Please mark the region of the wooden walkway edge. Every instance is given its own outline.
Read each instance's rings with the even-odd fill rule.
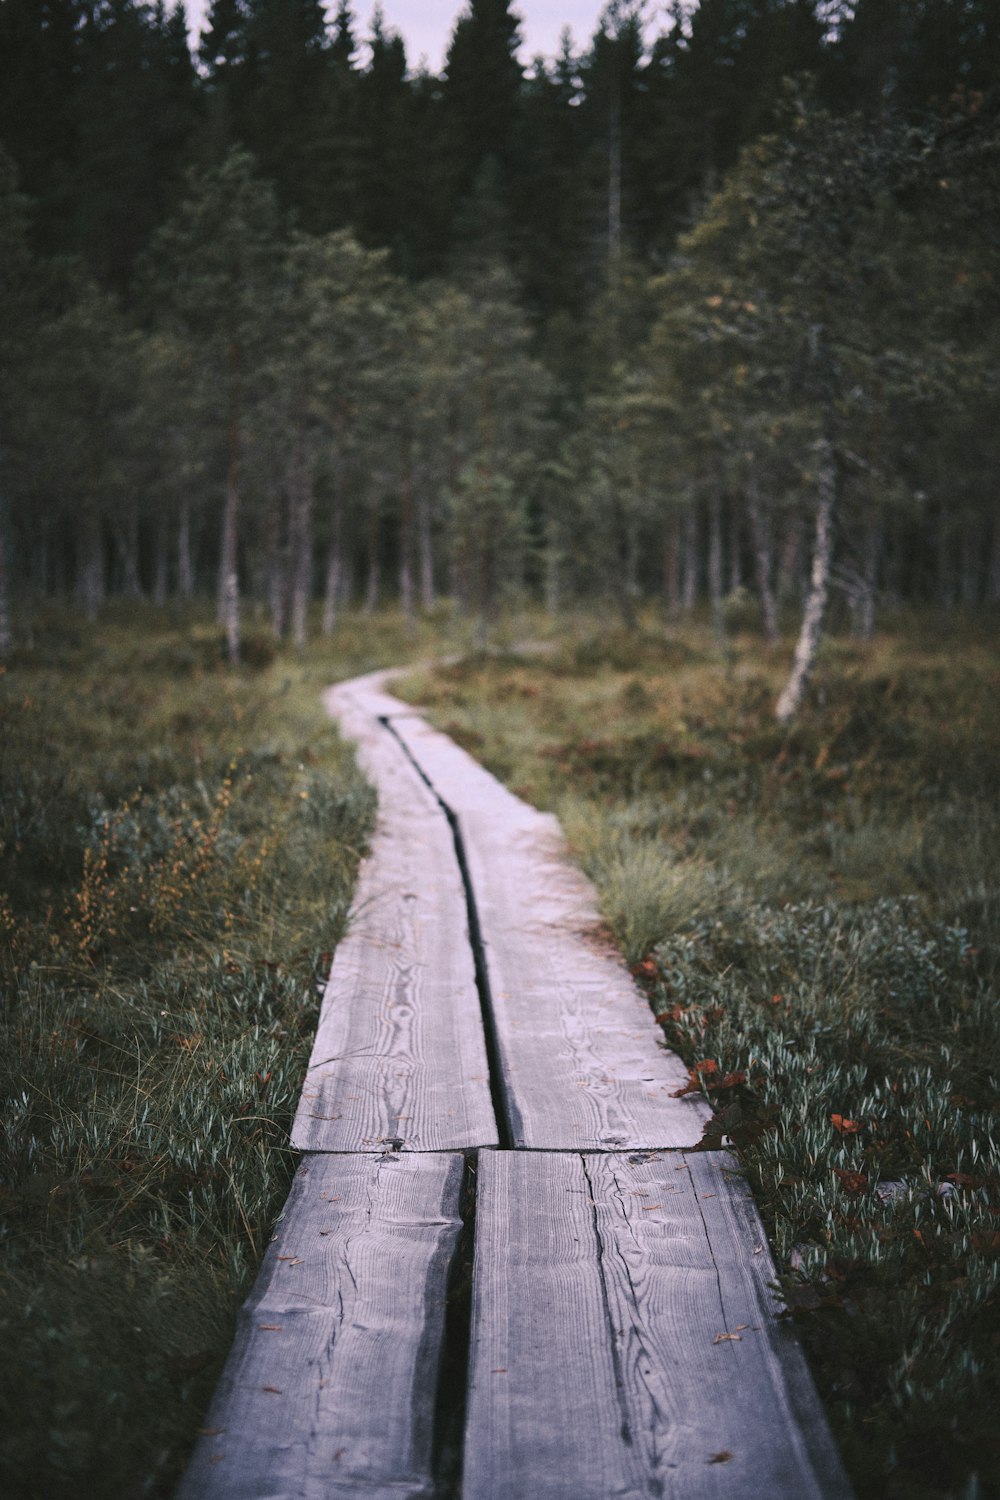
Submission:
[[[385,693],[386,672],[335,686],[325,700],[379,791],[378,827],[361,873],[348,934],[336,952],[292,1139],[305,1154],[177,1500],[401,1500],[635,1500],[658,1497],[767,1500],[850,1500],[851,1493],[801,1350],[770,1289],[775,1273],[755,1204],[729,1152],[695,1152],[708,1112],[703,1100],[672,1097],[686,1079],[620,959],[601,933],[592,886],[568,864],[558,823],[521,802],[410,706]],[[471,1276],[471,1328],[462,1329]]]

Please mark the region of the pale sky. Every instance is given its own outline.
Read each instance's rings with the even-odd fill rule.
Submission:
[[[462,0],[382,0],[386,26],[404,36],[409,66],[414,71],[423,56],[432,72],[440,72],[456,17],[465,9]],[[522,61],[528,63],[538,52],[550,57],[558,53],[563,26],[570,26],[577,51],[588,45],[604,7],[603,0],[521,0],[512,7],[522,18]],[[197,36],[209,0],[185,0],[191,30]],[[355,0],[354,9],[359,37],[365,37],[374,5],[366,0]],[[649,4],[648,11],[651,20],[663,12],[664,6]],[[328,13],[333,14],[336,5],[328,3]]]

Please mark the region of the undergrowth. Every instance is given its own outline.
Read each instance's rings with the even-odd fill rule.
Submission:
[[[770,1232],[787,1314],[799,1324],[855,1485],[863,1500],[972,1500],[1000,1493],[1000,1445],[993,1416],[1000,1405],[1000,1013],[998,1005],[1000,712],[995,631],[973,622],[912,621],[871,644],[828,641],[806,708],[793,729],[780,729],[771,712],[788,662],[745,637],[720,648],[707,630],[594,632],[592,623],[563,631],[544,653],[471,657],[400,686],[519,793],[562,816],[572,849],[598,885],[604,911],[665,1032],[715,1111],[704,1145],[737,1148]]]
[[[59,612],[39,618],[0,680],[0,925],[3,996],[0,1049],[0,1341],[0,1394],[5,1430],[0,1488],[12,1500],[170,1495],[230,1344],[236,1307],[248,1288],[295,1169],[287,1137],[316,1023],[319,987],[344,924],[375,801],[321,708],[319,690],[334,679],[400,659],[410,649],[396,620],[347,621],[329,649],[283,656],[262,636],[249,654],[253,665],[228,671],[215,627],[121,607],[92,629]]]

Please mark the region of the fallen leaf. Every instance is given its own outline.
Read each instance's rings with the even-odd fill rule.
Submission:
[[[717,1464],[726,1463],[732,1460],[733,1454],[725,1449],[709,1457],[709,1459],[705,1461],[710,1464]]]
[[[713,1344],[717,1345],[729,1341],[738,1342],[742,1341],[740,1333],[735,1332],[731,1333],[718,1333],[713,1340]],[[748,1325],[742,1325],[744,1328]]]
[[[270,1324],[261,1324],[257,1327],[263,1331],[282,1331],[282,1325]]]
[[[830,1115],[830,1120],[834,1127],[841,1135],[858,1133],[860,1127],[859,1123],[853,1120],[845,1118],[841,1114],[835,1113]]]
[[[261,1388],[263,1392],[278,1394],[282,1393],[281,1389],[270,1385],[266,1385]]]
[[[834,1172],[846,1192],[853,1195],[858,1195],[864,1192],[868,1186],[868,1178],[864,1173],[854,1170],[834,1168]]]

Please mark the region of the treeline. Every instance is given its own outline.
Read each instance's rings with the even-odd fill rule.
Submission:
[[[783,593],[804,606],[803,671],[832,586],[847,599],[857,631],[871,630],[877,596],[973,604],[1000,598],[1000,539],[991,487],[996,458],[998,188],[1000,17],[985,0],[704,0],[644,46],[640,4],[610,4],[587,51],[522,68],[517,20],[506,0],[475,0],[457,21],[442,78],[408,72],[403,45],[376,14],[363,48],[345,0],[329,26],[316,0],[213,0],[195,65],[180,11],[123,0],[6,0],[0,15],[0,140],[3,144],[0,356],[1,573],[27,593],[71,594],[95,611],[108,589],[161,599],[215,586],[232,654],[238,656],[241,596],[266,600],[275,632],[304,639],[309,601],[320,594],[327,630],[341,601],[397,592],[408,614],[445,591],[488,617],[506,586],[542,590],[551,606],[583,592],[608,598],[628,618],[653,589],[674,613],[709,598],[720,625],[750,589],[773,639]],[[11,639],[6,587],[0,633]]]

